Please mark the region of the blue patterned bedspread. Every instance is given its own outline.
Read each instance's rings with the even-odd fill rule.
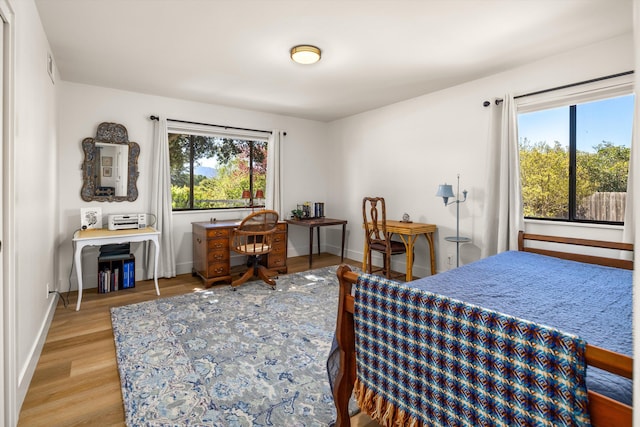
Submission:
[[[462,267],[411,282],[412,286],[447,296],[564,331],[578,336],[590,344],[632,356],[632,271],[570,261],[527,252],[509,251],[462,266]],[[613,375],[592,367],[587,368],[587,388],[631,405],[632,400],[632,381]]]
[[[450,271],[411,282],[409,286],[482,307],[575,335],[589,343],[632,356],[631,310],[632,306],[632,271],[573,262],[525,252],[506,252],[461,267]],[[590,366],[587,370],[587,386],[591,389],[631,405],[631,381],[614,376]],[[329,371],[335,371],[335,355],[333,351],[328,362]],[[402,321],[394,325],[400,330],[406,327]]]
[[[540,325],[372,275],[361,274],[356,287],[354,316],[356,336],[357,376],[355,387],[356,401],[364,411],[385,425],[438,425],[442,426],[521,425],[589,426],[585,377],[586,366],[584,357],[585,343],[577,337]]]

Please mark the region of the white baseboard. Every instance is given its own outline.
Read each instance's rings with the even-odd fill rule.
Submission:
[[[49,305],[45,316],[38,332],[38,338],[34,343],[28,357],[19,374],[18,379],[16,398],[17,412],[19,413],[27,393],[41,354],[44,345],[48,334],[48,331],[55,313],[59,296],[53,293],[53,298],[49,298]]]

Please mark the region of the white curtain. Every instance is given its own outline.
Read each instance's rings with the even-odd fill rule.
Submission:
[[[637,182],[640,177],[637,171],[640,160],[640,147],[638,147],[640,130],[640,54],[637,53],[640,48],[640,1],[634,2],[634,43],[636,55],[635,60],[634,86],[635,98],[634,112],[635,111],[632,135],[631,152],[629,166],[629,171],[625,212],[623,236],[623,242],[632,243],[636,240],[636,226],[635,221],[637,212],[640,212],[639,201],[634,195],[634,189],[639,188]]]
[[[524,224],[519,159],[519,149],[517,137],[516,109],[513,96],[508,94],[503,97],[503,101],[497,106],[492,107],[492,115],[489,136],[489,145],[487,167],[488,172],[484,205],[483,228],[483,247],[481,256],[485,257],[509,250],[517,249],[518,232],[524,229]]]
[[[284,135],[282,131],[274,129],[268,141],[267,154],[266,198],[265,203],[266,209],[272,209],[278,212],[281,218],[284,216],[283,196],[283,189],[282,147]]]
[[[161,232],[159,240],[160,245],[158,269],[158,277],[164,277],[168,278],[176,276],[176,270],[175,255],[172,234],[172,204],[169,151],[167,125],[167,119],[159,118],[155,125],[155,130],[152,162],[151,193],[149,212],[156,216],[155,228]],[[147,267],[147,279],[153,278],[153,259],[149,256]]]

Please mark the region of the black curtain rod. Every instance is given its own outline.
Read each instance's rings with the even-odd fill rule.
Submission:
[[[635,72],[632,70],[628,71],[610,75],[574,83],[551,88],[520,95],[513,97],[516,99],[545,93],[563,89],[586,84],[600,81],[623,76],[632,74]],[[484,107],[491,105],[491,101],[484,101],[483,104]],[[498,105],[504,100],[502,99],[496,99],[494,104]]]
[[[253,129],[236,127],[204,123],[167,118],[167,120],[180,123],[209,126],[223,128],[228,129],[257,132],[272,134],[272,131]],[[158,116],[151,115],[149,118],[152,120],[159,120]],[[283,133],[286,135],[286,132]]]

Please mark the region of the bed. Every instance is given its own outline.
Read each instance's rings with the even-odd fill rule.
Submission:
[[[631,392],[632,362],[631,303],[633,262],[619,255],[626,251],[634,251],[631,244],[521,233],[519,237],[519,251],[511,251],[469,264],[457,269],[420,279],[400,286],[414,292],[424,292],[431,295],[451,295],[451,301],[467,301],[472,307],[487,306],[490,312],[507,313],[515,319],[526,319],[534,325],[548,325],[551,331],[557,329],[583,343],[582,358],[586,372],[576,380],[585,384],[584,411],[588,414],[586,420],[577,424],[600,426],[632,426]],[[354,273],[347,265],[341,265],[337,272],[340,290],[335,340],[336,348],[331,354],[328,364],[337,414],[337,426],[350,426],[349,402],[356,388],[364,383],[356,373],[356,343],[357,334],[354,328],[354,308],[357,304],[352,293],[352,285],[369,275]],[[604,256],[577,254],[554,248],[560,245],[576,245],[586,247],[604,248],[612,254]],[[396,406],[401,407],[407,389],[401,393],[402,385],[389,381],[383,388],[391,389],[392,397],[382,401],[400,401]],[[361,408],[383,425],[390,425],[392,417],[380,410],[380,403],[377,408]],[[533,283],[529,284],[521,278],[534,277]],[[541,249],[536,241],[554,249]],[[415,386],[407,386],[410,395]],[[402,325],[395,324],[394,328],[405,329]],[[480,284],[477,277],[485,277]]]

